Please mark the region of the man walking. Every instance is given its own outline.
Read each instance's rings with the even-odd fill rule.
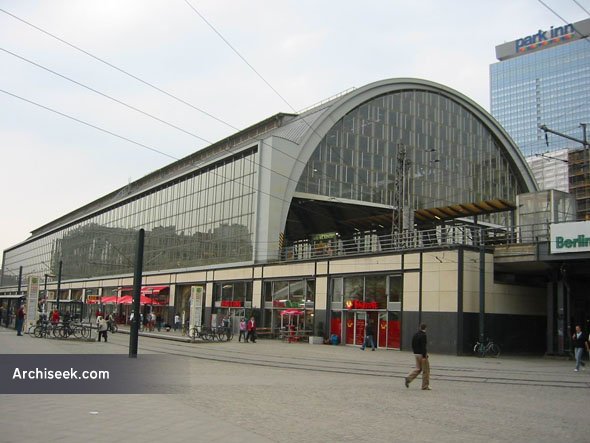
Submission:
[[[17,334],[18,336],[22,336],[22,332],[24,323],[25,313],[24,309],[24,305],[20,305],[20,306],[17,313],[16,322],[16,326]]]
[[[361,345],[361,350],[363,350],[364,351],[366,347],[370,345],[372,347],[372,351],[375,351],[374,330],[374,321],[370,320],[367,325],[366,328],[365,333],[365,337],[362,347]]]
[[[588,348],[588,343],[581,329],[581,325],[576,325],[575,330],[576,331],[572,336],[573,345],[574,349],[576,364],[574,371],[577,372],[579,371],[582,364],[582,360],[584,348]]]
[[[430,390],[429,381],[430,370],[427,349],[426,324],[420,324],[420,330],[412,337],[412,347],[416,363],[416,367],[405,379],[405,385],[407,389],[410,383],[422,372],[422,390]]]

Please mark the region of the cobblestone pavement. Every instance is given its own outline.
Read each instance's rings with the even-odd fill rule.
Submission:
[[[140,359],[142,353],[165,353],[174,364],[187,366],[189,375],[183,393],[160,395],[1,395],[0,400],[0,442],[58,441],[63,442],[86,441],[165,442],[344,442],[348,441],[457,442],[588,442],[590,433],[587,406],[590,390],[590,371],[573,372],[573,362],[564,360],[504,357],[497,359],[431,355],[433,391],[421,391],[419,379],[405,389],[403,378],[414,362],[411,353],[392,351],[363,352],[353,347],[281,343],[273,340],[259,340],[256,344],[230,343],[196,343],[140,337]],[[25,353],[128,354],[129,335],[110,334],[108,343],[83,342],[17,337],[14,331],[0,328],[0,348],[3,353]]]

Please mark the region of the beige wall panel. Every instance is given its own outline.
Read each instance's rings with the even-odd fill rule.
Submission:
[[[263,306],[262,299],[262,281],[260,280],[255,280],[253,283],[253,292],[252,307],[254,308],[258,308]]]
[[[330,272],[332,275],[339,274],[373,272],[389,272],[401,270],[401,255],[389,255],[391,256],[368,257],[364,257],[342,260],[335,260],[330,262]]]
[[[169,285],[171,282],[171,275],[169,274],[159,274],[161,275],[146,276],[143,280],[143,285],[153,285],[151,286],[160,285]]]
[[[263,267],[259,266],[254,268],[254,272],[253,274],[254,278],[262,278],[263,274]]]
[[[275,278],[283,278],[298,277],[313,276],[315,273],[315,264],[312,262],[310,263],[291,264],[272,266],[268,266],[264,268],[264,279]]]
[[[442,291],[442,289],[439,293],[439,312],[457,312],[458,308],[458,297],[456,291]]]
[[[317,264],[316,271],[318,275],[324,275],[328,273],[329,265],[328,267],[328,262],[317,262]]]
[[[205,306],[212,306],[213,300],[213,284],[214,283],[210,282],[205,284],[205,290]]]
[[[410,273],[404,273],[403,300],[403,307],[404,311],[411,311],[415,312],[419,310],[419,273],[415,272]]]
[[[130,278],[122,278],[118,280],[118,285],[115,286],[132,286],[133,284],[133,278],[129,277]]]
[[[418,268],[420,265],[420,254],[407,254],[405,255],[404,256],[404,264],[405,268]]]
[[[464,291],[463,298],[463,312],[468,313],[474,313],[479,312],[479,293],[474,291]]]
[[[179,274],[176,278],[176,283],[180,284],[184,283],[188,283],[203,282],[208,279],[207,278],[207,273],[205,272],[190,272],[187,274]]]
[[[249,281],[252,277],[252,267],[246,268],[237,268],[221,270],[216,270],[214,276],[214,281],[239,280],[243,280],[248,279]]]
[[[328,288],[328,277],[318,277],[316,280],[315,308],[318,309],[325,310],[327,306]]]
[[[178,274],[176,279],[176,283],[180,284],[189,283],[202,282],[206,281],[206,272],[204,271],[202,272],[195,272],[182,274]]]
[[[439,312],[440,308],[440,299],[438,291],[423,291],[422,304],[422,311]]]

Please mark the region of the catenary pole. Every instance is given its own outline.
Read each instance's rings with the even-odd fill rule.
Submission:
[[[131,326],[129,348],[129,358],[137,358],[138,348],[138,337],[140,321],[140,299],[142,279],[143,256],[144,246],[144,239],[145,233],[144,229],[140,229],[138,234],[135,265],[134,269],[133,292],[133,312],[134,314]]]

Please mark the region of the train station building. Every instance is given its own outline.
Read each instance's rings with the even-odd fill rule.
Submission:
[[[574,222],[567,193],[539,194],[533,176],[518,148],[493,118],[475,102],[449,87],[424,80],[405,78],[375,82],[330,99],[298,114],[277,114],[148,175],[34,230],[29,238],[3,252],[0,303],[36,293],[40,305],[80,310],[82,317],[99,309],[115,311],[124,322],[130,307],[118,302],[131,292],[138,230],[145,230],[142,292],[149,300],[142,309],[158,311],[169,322],[176,313],[187,323],[213,324],[228,316],[236,327],[240,318],[255,315],[260,330],[274,338],[285,328],[294,328],[307,338],[336,336],[341,344],[361,345],[367,325],[373,325],[378,347],[410,350],[410,339],[420,322],[428,323],[431,352],[468,353],[483,330],[508,352],[556,350],[559,327],[557,321],[558,293],[565,294],[560,261],[538,265],[540,239],[548,240],[548,222]],[[538,201],[544,198],[559,206],[541,228],[522,228],[523,220],[541,217]],[[535,245],[534,258],[515,259],[514,247],[521,247],[529,238]],[[530,337],[549,337],[531,344]],[[558,269],[548,278],[547,269]]]

